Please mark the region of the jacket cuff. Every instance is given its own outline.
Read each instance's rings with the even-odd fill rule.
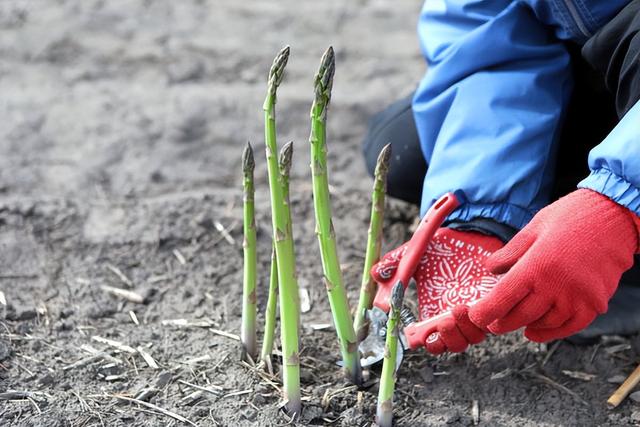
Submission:
[[[616,175],[607,168],[601,168],[596,170],[592,170],[589,176],[583,180],[578,184],[578,188],[584,188],[593,190],[602,194],[608,197],[615,202],[631,210],[636,216],[640,215],[640,189],[629,182],[622,177]]]
[[[478,218],[487,218],[516,229],[521,229],[532,219],[534,212],[524,208],[511,204],[504,203],[502,204],[477,204],[465,203],[448,216],[447,221],[452,222],[468,222]]]

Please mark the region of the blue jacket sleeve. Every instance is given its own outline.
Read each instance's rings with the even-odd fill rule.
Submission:
[[[429,166],[423,188],[421,212],[425,212],[439,196],[448,191],[462,190],[469,200],[452,214],[449,219],[466,221],[476,218],[489,218],[516,228],[524,226],[536,211],[548,203],[552,183],[558,134],[572,85],[568,52],[551,30],[537,19],[532,9],[524,2],[496,1],[437,0],[425,2],[419,25],[421,45],[429,67],[415,95],[413,109],[424,156]]]
[[[590,152],[589,157],[590,175],[578,185],[582,188],[588,188],[599,192],[607,196],[616,202],[632,210],[635,214],[640,215],[640,102],[637,102],[626,114],[605,140]]]

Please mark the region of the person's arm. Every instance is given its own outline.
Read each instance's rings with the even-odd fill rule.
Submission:
[[[527,224],[535,212],[546,204],[554,166],[556,141],[572,83],[564,40],[582,43],[622,8],[627,1],[564,0],[486,1],[426,1],[420,25],[424,53],[430,66],[414,99],[414,113],[424,154],[429,166],[424,185],[422,211],[426,210],[441,193],[462,189],[470,200],[450,217],[450,225],[470,223],[486,232],[478,217],[519,229]],[[490,256],[487,264],[494,274],[506,273],[489,293],[466,311],[459,310],[438,325],[438,334],[431,335],[425,344],[429,352],[460,351],[468,344],[481,341],[483,329],[501,333],[529,325],[527,336],[539,340],[567,334],[579,329],[604,309],[621,273],[629,266],[637,246],[637,217],[600,194],[584,189],[545,208],[503,249]],[[457,282],[445,287],[476,295],[483,288],[465,273]],[[425,272],[422,290],[441,289],[435,273]],[[472,233],[464,231],[451,248],[474,247]],[[450,252],[438,250],[437,256],[442,257]]]
[[[484,295],[498,279],[483,268],[483,260],[503,244],[494,235],[506,241],[548,201],[554,166],[557,137],[572,84],[568,53],[553,31],[536,18],[533,9],[521,2],[501,1],[426,0],[418,30],[429,68],[414,98],[413,111],[423,152],[428,166],[423,188],[422,214],[444,193],[461,189],[468,200],[448,218],[447,228],[440,229],[433,244],[438,248],[426,257],[428,267],[420,268],[416,273],[421,318],[448,311],[452,313],[438,324],[437,331],[426,340],[425,346],[429,352],[462,351],[469,345],[480,342],[486,334],[469,321],[466,306]],[[399,261],[394,252],[373,269],[384,271]]]
[[[494,289],[469,311],[469,317],[477,326],[495,333],[505,333],[525,327],[525,336],[534,341],[545,341],[566,337],[583,329],[599,314],[604,313],[624,271],[633,265],[635,253],[640,252],[640,137],[640,95],[638,85],[640,81],[639,52],[640,6],[638,1],[633,1],[584,45],[583,56],[604,75],[608,88],[616,95],[616,106],[621,120],[605,140],[591,151],[589,157],[590,175],[579,184],[580,189],[545,208],[502,249],[494,253],[486,262],[491,273],[504,275]]]
[[[619,118],[623,117],[636,103],[640,98],[640,0],[633,0],[608,23],[586,42],[582,49],[582,55],[593,68],[600,72],[603,77],[607,87],[616,97],[616,108]]]
[[[530,7],[520,2],[500,1],[496,2],[426,1],[419,26],[423,50],[429,66],[414,99],[413,110],[424,155],[429,166],[423,186],[422,213],[441,195],[449,191],[462,190],[469,200],[448,218],[452,221],[468,221],[478,217],[491,219],[518,229],[523,227],[539,209],[548,203],[555,164],[556,143],[572,84],[569,56],[564,45],[554,36],[553,32],[539,21]]]
[[[621,121],[606,139],[591,151],[589,157],[590,175],[578,185],[582,188],[588,188],[599,192],[640,215],[640,105],[638,101],[640,97],[640,0],[634,0],[584,45],[582,52],[586,60],[602,74],[609,90],[615,94],[617,111]]]
[[[617,203],[627,208],[636,214],[640,216],[640,102],[636,102],[635,106],[628,111],[624,117],[604,141],[594,148],[589,155],[589,166],[591,171],[590,175],[578,184],[578,188],[585,188],[594,190],[608,197]]]

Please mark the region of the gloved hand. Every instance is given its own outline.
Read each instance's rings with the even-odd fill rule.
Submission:
[[[497,282],[497,277],[485,269],[484,262],[489,255],[503,246],[499,239],[476,232],[458,231],[441,227],[435,234],[433,239],[427,246],[414,276],[417,286],[420,321],[448,311],[453,313],[438,324],[438,332],[430,335],[425,344],[426,350],[434,354],[439,354],[445,351],[462,352],[471,344],[480,343],[485,337],[485,332],[473,324],[468,318],[466,305],[479,299],[489,292]],[[372,269],[371,274],[377,282],[384,283],[390,280],[406,250],[406,243],[384,256]]]
[[[588,326],[598,314],[604,313],[623,272],[633,265],[633,256],[639,249],[640,219],[629,210],[595,191],[580,188],[543,209],[503,248],[488,258],[486,265],[493,274],[505,274],[489,294],[469,309],[469,318],[478,326],[499,335],[525,327],[525,336],[532,341],[540,342],[567,337]]]

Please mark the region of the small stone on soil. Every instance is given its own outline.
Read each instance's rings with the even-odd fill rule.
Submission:
[[[313,384],[314,382],[314,377],[310,371],[308,370],[301,370],[300,375],[300,379],[302,383],[307,384]]]
[[[0,362],[1,362],[9,358],[11,354],[12,350],[11,346],[8,342],[4,341],[0,341]]]
[[[56,322],[54,325],[54,329],[58,331],[70,331],[74,329],[74,322],[69,320],[64,320],[62,321]]]
[[[55,379],[53,375],[51,374],[46,374],[38,380],[38,383],[42,386],[48,386],[54,383],[55,381]]]
[[[363,415],[359,413],[355,407],[352,407],[342,412],[341,417],[341,427],[349,427],[354,426],[365,425],[367,421]]]
[[[71,308],[63,308],[60,312],[59,316],[61,319],[65,319],[69,317],[74,314],[74,310]]]
[[[102,305],[94,305],[90,307],[87,314],[89,318],[94,319],[98,319],[110,317],[118,311],[115,305],[107,303]]]
[[[252,398],[252,403],[258,406],[258,405],[262,405],[266,403],[266,401],[265,397],[260,394],[256,393]]]
[[[37,311],[33,308],[29,308],[22,306],[16,307],[10,304],[7,307],[7,311],[6,318],[9,320],[18,321],[22,321],[31,320],[37,317]]]
[[[165,181],[166,181],[166,179],[164,175],[161,171],[157,170],[153,172],[152,173],[150,177],[151,181],[155,183],[161,183]]]
[[[33,329],[31,323],[25,322],[21,323],[19,323],[16,328],[16,332],[20,335],[25,335],[31,333]]]
[[[322,407],[314,405],[308,405],[303,408],[301,421],[307,423],[317,419],[321,418],[324,414]]]
[[[616,384],[620,384],[624,382],[626,378],[624,375],[618,374],[619,375],[615,375],[607,379],[608,384],[609,383]]]
[[[447,424],[451,424],[455,423],[459,421],[461,416],[459,412],[454,409],[449,411],[445,412],[444,417],[446,425]]]
[[[242,417],[250,421],[255,420],[257,414],[256,410],[250,407],[247,407],[240,411]]]
[[[425,366],[425,367],[421,369],[418,371],[419,375],[424,382],[427,383],[432,383],[434,379],[433,370],[430,366]]]

